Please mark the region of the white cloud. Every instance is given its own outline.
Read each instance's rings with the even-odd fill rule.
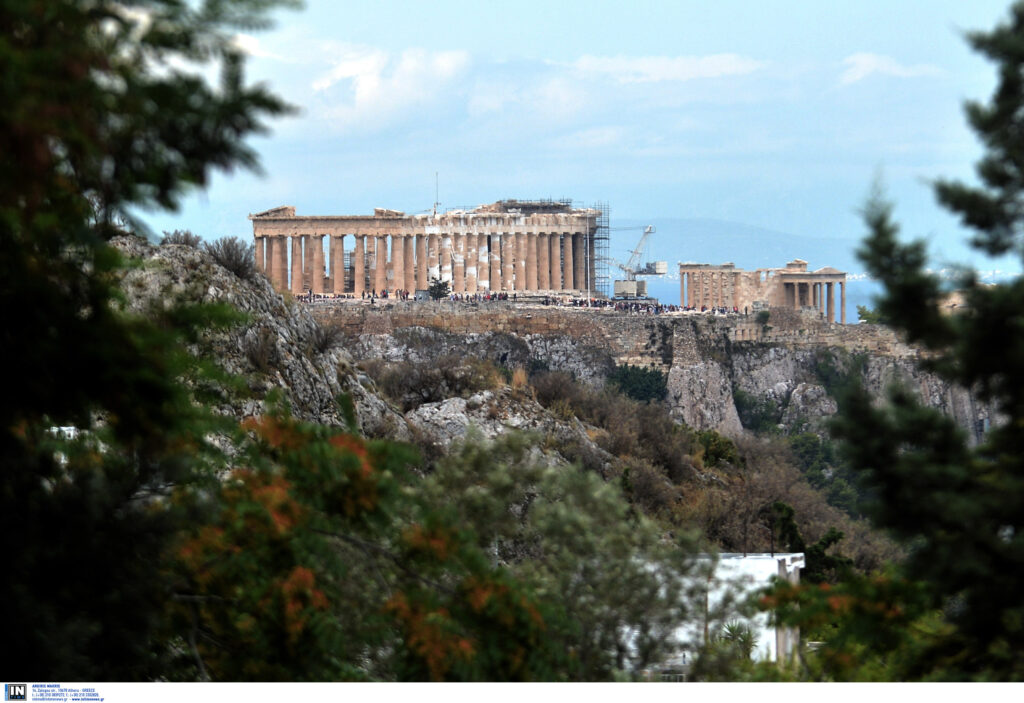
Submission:
[[[408,110],[443,100],[470,63],[469,54],[461,51],[430,52],[420,49],[409,49],[398,55],[368,47],[331,44],[329,62],[334,65],[311,84],[312,91],[318,95],[327,115],[342,126],[361,125],[379,125],[392,120]]]
[[[669,81],[686,81],[704,78],[715,78],[750,74],[762,68],[765,63],[735,54],[728,53],[703,56],[689,56],[669,57],[665,56],[635,57],[618,56],[606,57],[585,55],[573,63],[572,67],[585,74],[610,76],[621,83],[645,83]]]
[[[942,75],[942,70],[937,66],[930,64],[905,65],[887,56],[863,52],[848,56],[842,61],[845,68],[840,78],[840,83],[845,86],[862,80],[874,74],[879,74],[902,78],[925,77]]]

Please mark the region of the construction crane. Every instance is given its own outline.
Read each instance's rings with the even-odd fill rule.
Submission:
[[[646,276],[661,275],[667,273],[667,261],[650,261],[641,263],[646,251],[650,235],[657,231],[653,225],[649,225],[643,228],[643,233],[637,245],[632,251],[626,265],[613,259],[612,262],[625,273],[625,280],[614,280],[614,298],[646,298],[646,281],[637,281],[637,276]]]

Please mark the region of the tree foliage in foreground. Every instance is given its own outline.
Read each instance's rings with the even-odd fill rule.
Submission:
[[[863,212],[870,232],[860,256],[885,288],[877,312],[930,352],[925,365],[945,379],[973,390],[1002,416],[978,447],[969,447],[966,435],[944,414],[922,407],[907,390],[891,388],[887,406],[878,408],[862,389],[849,392],[834,432],[845,441],[846,458],[858,469],[872,499],[865,507],[873,522],[904,540],[910,554],[895,574],[848,581],[841,590],[785,589],[773,598],[787,606],[800,605],[788,615],[805,623],[815,618],[831,618],[836,629],[822,656],[825,675],[848,678],[1024,680],[1024,498],[1024,276],[993,286],[979,286],[975,272],[967,270],[959,280],[969,307],[961,315],[940,314],[941,282],[927,271],[924,243],[900,243],[889,204],[876,192]],[[978,186],[942,181],[935,186],[939,200],[975,232],[970,244],[988,255],[1024,255],[1024,2],[1012,6],[1009,19],[990,32],[968,34],[971,45],[998,64],[999,82],[989,104],[968,103],[966,116],[987,150],[977,168]]]
[[[262,119],[283,113],[286,107],[262,88],[244,85],[241,56],[230,35],[260,24],[271,1],[182,3],[169,0],[128,3],[55,0],[48,2],[6,1],[0,8],[0,260],[0,304],[8,313],[0,330],[0,345],[11,370],[0,407],[0,523],[8,542],[7,557],[14,565],[0,607],[0,618],[20,636],[6,664],[23,678],[39,680],[142,679],[161,675],[165,651],[155,639],[167,598],[160,557],[181,525],[182,514],[165,503],[170,485],[199,479],[216,468],[206,437],[220,425],[197,407],[183,381],[216,382],[214,369],[187,356],[183,347],[211,325],[228,321],[225,310],[187,306],[156,310],[146,319],[122,313],[115,284],[121,259],[106,243],[134,207],[173,207],[192,186],[204,185],[212,168],[254,167],[257,160],[243,139],[262,130]],[[169,67],[191,62],[220,70],[221,81],[213,86],[197,73]],[[69,441],[50,429],[70,425],[84,432]]]

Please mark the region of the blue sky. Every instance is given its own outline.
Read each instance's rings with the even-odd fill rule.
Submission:
[[[995,83],[994,67],[966,46],[963,31],[991,28],[1006,15],[1006,1],[710,2],[344,2],[308,0],[304,11],[279,11],[275,29],[237,38],[250,54],[249,80],[264,81],[302,112],[273,123],[271,136],[254,140],[267,175],[215,175],[211,188],[188,199],[179,213],[145,215],[153,230],[187,228],[207,238],[251,233],[246,214],[289,203],[305,214],[358,214],[380,206],[420,213],[433,204],[437,172],[441,207],[471,206],[504,198],[565,197],[611,203],[612,224],[659,218],[704,218],[730,221],[807,237],[852,240],[864,234],[856,212],[877,172],[882,174],[905,234],[928,238],[939,257],[962,258],[964,234],[954,218],[936,206],[927,181],[939,177],[970,179],[981,149],[963,121],[964,99],[987,99]],[[685,252],[661,252],[669,260],[686,260]]]

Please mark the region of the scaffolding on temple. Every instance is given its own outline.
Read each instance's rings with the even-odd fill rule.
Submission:
[[[607,201],[599,201],[590,206],[599,211],[594,234],[594,261],[587,264],[587,270],[593,278],[588,286],[590,290],[598,293],[607,298],[611,296],[612,292],[611,288],[612,284],[610,272],[610,209]]]

